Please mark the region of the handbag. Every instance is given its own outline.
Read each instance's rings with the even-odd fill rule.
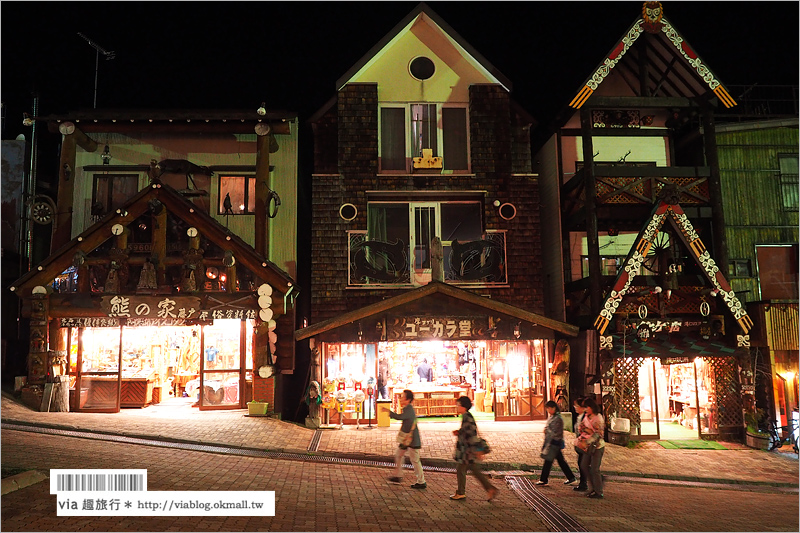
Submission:
[[[409,432],[398,431],[397,438],[397,443],[404,447],[409,447],[413,439],[413,433],[416,426],[416,421],[415,419]]]
[[[485,455],[491,453],[491,449],[487,441],[481,437],[479,437],[474,446],[475,452],[480,455]]]
[[[546,461],[552,461],[556,458],[558,448],[551,443],[544,452],[540,453],[540,457]]]

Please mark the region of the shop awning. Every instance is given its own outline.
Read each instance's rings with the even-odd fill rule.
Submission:
[[[612,335],[613,348],[609,351],[612,357],[656,357],[664,359],[668,358],[691,357],[737,356],[741,349],[726,344],[721,340],[703,339],[699,332],[676,332],[656,335],[643,343],[635,334],[630,334],[624,337],[620,334]]]
[[[576,337],[579,330],[576,326],[545,317],[493,299],[483,297],[466,290],[441,282],[431,282],[424,286],[343,314],[296,331],[294,336],[297,341],[325,334],[335,334],[337,329],[350,337],[354,328],[358,329],[364,340],[375,340],[377,322],[386,321],[387,317],[410,316],[458,316],[466,314],[481,314],[493,319],[490,323],[502,329],[505,335],[513,334],[514,325],[519,325],[523,338],[553,338],[556,332],[565,336]],[[382,332],[385,336],[386,327],[382,326]],[[505,338],[501,335],[496,338]]]

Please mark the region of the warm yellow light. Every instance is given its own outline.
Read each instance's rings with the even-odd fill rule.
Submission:
[[[788,371],[780,374],[783,379],[788,382],[793,382],[795,378],[796,374],[792,371]]]

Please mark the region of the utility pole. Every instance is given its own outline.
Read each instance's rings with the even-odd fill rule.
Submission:
[[[99,56],[102,52],[106,60],[111,60],[115,58],[115,52],[106,50],[90,38],[78,31],[78,35],[88,42],[89,45],[93,47],[96,51],[95,79],[94,86],[94,95],[93,108],[96,109],[97,105],[98,71],[99,73]]]

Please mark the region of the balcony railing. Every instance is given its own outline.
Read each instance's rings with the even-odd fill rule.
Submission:
[[[417,269],[411,267],[414,263],[408,244],[402,241],[388,242],[367,239],[366,231],[360,230],[348,231],[348,288],[406,288],[422,285],[431,280],[431,268]],[[483,239],[468,242],[448,241],[443,243],[443,259],[444,281],[455,285],[488,287],[495,286],[507,286],[506,249],[506,230],[491,230],[485,232]]]

